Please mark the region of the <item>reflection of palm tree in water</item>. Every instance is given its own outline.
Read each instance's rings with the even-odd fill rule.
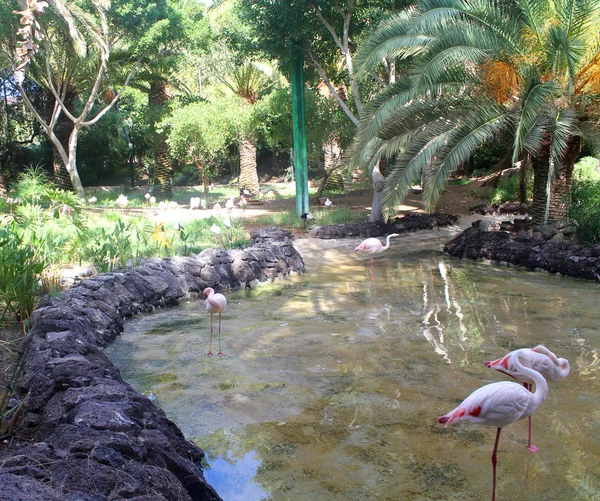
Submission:
[[[452,362],[451,355],[445,343],[445,337],[449,332],[450,317],[454,315],[458,321],[458,344],[463,352],[469,354],[473,340],[468,337],[468,328],[465,322],[465,315],[461,306],[459,296],[442,257],[433,259],[428,269],[422,269],[423,283],[423,301],[422,334],[433,347],[435,352],[444,358],[448,363]],[[436,277],[442,278],[441,288]],[[438,294],[441,289],[443,295]]]

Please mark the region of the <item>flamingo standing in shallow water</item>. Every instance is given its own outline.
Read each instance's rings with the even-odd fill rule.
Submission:
[[[386,237],[386,245],[384,246],[379,239],[375,238],[367,238],[357,246],[354,250],[356,252],[361,251],[365,251],[370,253],[370,259],[371,275],[374,279],[374,271],[373,267],[374,263],[373,258],[373,254],[377,252],[382,252],[390,247],[390,238],[395,237],[400,235],[396,233],[392,233]]]
[[[505,373],[516,378],[517,374],[526,376],[535,383],[535,393],[530,392],[520,384],[511,382],[500,382],[489,384],[478,389],[469,395],[460,405],[450,412],[438,418],[439,423],[444,423],[446,427],[454,422],[458,423],[466,421],[483,426],[492,426],[497,428],[495,443],[491,459],[493,472],[492,501],[495,501],[497,451],[501,429],[505,426],[532,414],[547,396],[548,388],[546,381],[540,373],[522,364],[527,362],[523,353],[518,353],[514,358],[511,368],[506,368]]]
[[[204,302],[206,311],[210,313],[211,317],[209,350],[207,354],[209,356],[213,356],[212,349],[213,321],[213,315],[217,313],[219,314],[218,336],[218,357],[223,355],[220,344],[221,324],[221,316],[227,305],[227,301],[224,295],[219,293],[215,293],[213,288],[208,287],[204,289],[203,293],[206,298]]]
[[[543,345],[539,345],[531,349],[527,348],[512,351],[500,359],[485,362],[486,366],[497,370],[517,379],[530,391],[533,381],[525,375],[516,373],[515,369],[514,362],[521,355],[526,358],[526,365],[540,373],[547,380],[554,382],[560,381],[566,377],[570,371],[569,361],[563,358],[559,358],[551,351]],[[528,418],[528,450],[532,452],[536,452],[540,449],[531,443],[531,415]]]

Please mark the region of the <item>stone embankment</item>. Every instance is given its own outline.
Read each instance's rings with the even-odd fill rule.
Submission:
[[[201,294],[205,287],[211,286],[218,290],[242,288],[280,276],[305,270],[303,260],[292,245],[290,232],[276,228],[252,232],[253,246],[247,249],[230,251],[209,249],[196,256],[146,260],[139,266],[100,275],[80,282],[58,296],[44,299],[32,317],[32,327],[26,339],[21,360],[22,368],[12,405],[20,405],[20,424],[12,443],[5,441],[0,452],[0,496],[3,501],[122,501],[158,501],[221,500],[219,496],[203,477],[201,462],[204,452],[185,438],[179,428],[167,418],[161,409],[122,380],[118,370],[104,354],[103,348],[123,330],[124,319],[135,314],[177,304],[185,296]]]
[[[437,212],[430,214],[408,214],[401,218],[397,218],[393,221],[386,223],[382,222],[354,224],[341,224],[325,226],[314,226],[310,228],[309,235],[314,238],[329,239],[360,237],[364,238],[379,237],[394,233],[399,233],[399,234],[421,230],[429,230],[454,224],[458,221],[459,217],[454,215]]]
[[[600,245],[583,245],[568,241],[574,235],[571,227],[559,228],[552,226],[534,226],[528,218],[502,222],[497,229],[484,219],[473,222],[471,226],[445,245],[444,251],[450,255],[459,258],[482,259],[518,266],[533,270],[543,270],[572,277],[600,281]]]

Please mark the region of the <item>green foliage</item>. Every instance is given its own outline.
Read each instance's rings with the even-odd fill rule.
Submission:
[[[567,153],[583,139],[593,145],[600,144],[597,118],[576,104],[595,95],[589,62],[597,55],[597,35],[600,19],[596,0],[575,0],[569,3],[521,0],[513,2],[455,2],[451,0],[424,1],[385,20],[362,46],[354,63],[365,73],[382,70],[382,59],[390,57],[409,65],[409,70],[395,84],[384,89],[365,107],[354,152],[354,162],[372,168],[381,157],[396,156],[395,169],[388,177],[383,197],[384,205],[391,208],[401,202],[414,180],[424,175],[424,195],[426,207],[433,210],[447,180],[477,152],[498,138],[511,146],[511,161],[515,163],[527,155],[539,161],[533,162],[534,168],[552,176],[569,161]],[[541,189],[534,201],[534,218],[548,218],[549,205],[541,215],[540,208],[547,199],[547,190]],[[574,75],[586,74],[586,84],[574,85]]]
[[[575,226],[577,236],[584,242],[595,244],[600,242],[600,180],[575,178],[573,181],[572,194],[572,199],[568,209],[568,216],[571,222]]]
[[[0,228],[0,323],[5,320],[9,313],[13,313],[23,323],[27,320],[34,309],[37,302],[40,278],[46,264],[40,257],[33,245],[24,241],[21,233],[12,229]]]
[[[490,193],[490,203],[499,205],[505,202],[519,201],[519,177],[517,174],[512,176],[502,176],[499,181],[495,189]],[[533,173],[528,170],[526,177],[527,198],[531,199],[533,192]]]
[[[237,131],[244,127],[250,118],[248,108],[242,99],[234,98],[221,98],[209,102],[193,103],[174,111],[166,121],[170,124],[168,141],[173,155],[195,164],[201,162],[210,166],[214,166],[218,160],[224,158],[228,146],[236,135]]]
[[[366,221],[367,214],[358,214],[347,208],[335,208],[333,209],[315,209],[312,213],[314,218],[310,221],[310,225],[321,225],[344,224],[361,223]],[[252,220],[257,224],[271,226],[279,226],[291,229],[299,229],[307,227],[306,221],[300,218],[295,211],[291,211],[270,215],[258,216]]]
[[[596,181],[600,181],[600,159],[593,157],[584,157],[577,162],[574,167],[574,178],[580,180]]]

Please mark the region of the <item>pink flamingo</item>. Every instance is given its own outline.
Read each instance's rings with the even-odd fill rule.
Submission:
[[[390,238],[395,237],[400,235],[396,233],[392,233],[386,237],[386,245],[384,246],[379,239],[375,238],[367,238],[357,246],[354,250],[356,252],[361,251],[365,251],[370,253],[370,261],[371,273],[373,279],[374,277],[374,268],[373,270],[374,263],[373,258],[373,254],[377,252],[382,252],[390,247]]]
[[[512,368],[506,368],[506,373],[516,378],[516,373],[526,376],[535,383],[536,391],[532,393],[518,383],[508,382],[499,382],[486,385],[474,391],[457,407],[449,413],[438,418],[439,423],[444,423],[446,427],[454,422],[462,422],[466,421],[483,426],[493,426],[497,428],[495,443],[491,459],[493,470],[492,501],[495,501],[497,451],[501,429],[506,426],[532,414],[547,396],[548,388],[546,381],[540,373],[528,367],[524,366],[522,362],[526,362],[525,357],[522,353],[514,357]]]
[[[487,367],[495,369],[512,377],[523,383],[524,387],[530,390],[533,381],[523,374],[517,373],[514,366],[514,362],[521,354],[526,360],[526,365],[540,373],[547,380],[554,382],[562,381],[570,372],[570,366],[568,360],[560,358],[543,345],[539,345],[531,349],[527,348],[512,351],[500,359],[484,362]],[[531,423],[532,417],[528,416],[528,450],[532,452],[536,452],[540,449],[531,443]]]
[[[213,314],[219,313],[218,340],[218,357],[223,355],[220,344],[221,326],[221,316],[227,305],[227,301],[224,295],[219,293],[215,293],[213,288],[208,287],[204,289],[203,293],[206,298],[204,302],[206,311],[210,313],[211,317],[209,350],[207,354],[209,356],[213,356],[212,349],[213,323]]]

